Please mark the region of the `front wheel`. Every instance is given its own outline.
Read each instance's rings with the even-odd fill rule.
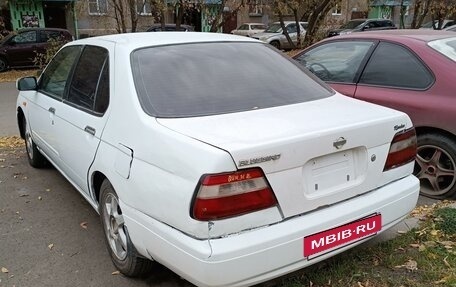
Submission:
[[[7,61],[4,58],[0,57],[0,72],[6,71],[8,67]]]
[[[130,239],[127,227],[125,226],[122,211],[119,205],[119,200],[117,195],[109,181],[105,180],[102,184],[100,194],[100,213],[102,225],[104,230],[107,247],[114,265],[120,272],[127,276],[134,277],[142,275],[149,272],[152,267],[152,261],[139,257]]]
[[[30,130],[27,125],[25,119],[23,122],[23,129],[25,132],[25,143],[28,160],[30,165],[35,168],[40,168],[44,167],[48,165],[48,161],[47,160],[41,153],[38,149],[32,138]]]
[[[280,45],[279,41],[272,41],[270,44],[274,47],[280,50]]]
[[[422,195],[433,198],[438,199],[448,198],[455,194],[456,190],[456,143],[452,138],[439,134],[425,134],[418,136],[418,142],[417,155],[414,173],[420,180],[420,191]]]

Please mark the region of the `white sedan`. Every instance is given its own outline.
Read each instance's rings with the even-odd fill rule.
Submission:
[[[267,26],[265,24],[259,23],[245,23],[241,25],[236,29],[231,31],[231,34],[237,35],[250,37],[255,34],[260,33],[266,30]]]
[[[52,163],[74,186],[100,214],[108,250],[117,269],[129,277],[150,271],[152,259],[159,262],[194,284],[201,286],[248,286],[282,275],[318,262],[350,248],[388,229],[406,217],[416,204],[420,182],[412,175],[416,145],[415,132],[409,117],[401,112],[345,97],[318,81],[304,69],[266,44],[249,38],[209,33],[132,33],[91,38],[70,42],[58,52],[39,78],[29,77],[18,80],[17,118],[21,135],[25,140],[29,163],[36,168]]]

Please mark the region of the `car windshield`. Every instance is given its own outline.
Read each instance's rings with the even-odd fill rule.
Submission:
[[[349,21],[349,22],[345,24],[340,27],[342,29],[354,29],[358,26],[365,22],[364,20],[352,20],[354,21]]]
[[[147,114],[157,117],[186,117],[211,115],[246,111],[300,103],[319,99],[330,96],[335,92],[323,83],[318,81],[303,67],[290,60],[263,43],[223,42],[215,43],[201,43],[141,48],[133,52],[131,58],[135,86],[141,106]]]
[[[280,33],[282,32],[282,28],[280,24],[281,23],[276,23],[272,24],[269,28],[268,26],[268,29],[264,31],[267,33]]]
[[[450,38],[437,40],[429,42],[428,45],[432,48],[456,62],[456,37],[452,37]]]

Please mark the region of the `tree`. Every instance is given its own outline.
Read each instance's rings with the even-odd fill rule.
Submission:
[[[430,15],[432,20],[434,29],[441,29],[443,25],[444,20],[456,13],[456,1],[452,0],[415,0],[413,11],[413,16],[411,26],[411,28],[416,29],[420,28],[426,16]]]
[[[294,46],[286,30],[284,30],[283,19],[283,15],[290,12],[292,14],[298,28],[298,48],[305,47],[312,44],[318,40],[318,32],[323,24],[328,14],[336,5],[341,3],[341,0],[274,0],[274,9],[278,15],[285,35],[292,48]],[[300,25],[299,24],[300,21],[307,21],[308,23],[305,36],[303,43],[300,43],[301,37]]]
[[[224,25],[225,21],[237,13],[241,8],[245,7],[245,1],[243,0],[221,0],[221,1],[217,10],[216,14],[212,17],[210,32],[216,32]],[[225,13],[225,7],[229,7],[229,12]]]
[[[328,14],[336,5],[340,5],[341,0],[305,0],[306,4],[305,9],[311,12],[310,13],[307,18],[308,24],[304,41],[304,46],[308,46],[312,44],[317,41],[317,33],[319,30]]]

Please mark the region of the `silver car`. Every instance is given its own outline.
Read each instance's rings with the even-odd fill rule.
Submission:
[[[281,28],[280,22],[275,22],[270,25],[268,29],[261,33],[256,34],[251,37],[257,39],[258,39],[264,42],[268,43],[272,45],[278,49],[290,49],[292,48],[288,42],[286,37],[283,33],[282,26]],[[296,45],[298,41],[297,30],[297,26],[295,21],[284,21],[284,24],[293,43]],[[308,23],[306,22],[300,22],[301,40],[304,40],[305,33]]]

